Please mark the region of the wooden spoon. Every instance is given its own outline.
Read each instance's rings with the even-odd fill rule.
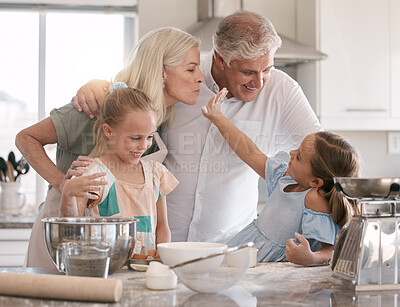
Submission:
[[[10,161],[6,161],[7,167],[6,175],[8,178],[10,182],[15,181],[14,168],[11,162]]]

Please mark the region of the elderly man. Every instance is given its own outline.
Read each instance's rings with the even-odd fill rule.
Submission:
[[[239,159],[224,140],[214,125],[202,116],[200,108],[208,103],[209,99],[224,87],[229,91],[227,98],[221,106],[223,114],[255,142],[266,155],[274,155],[279,151],[287,151],[298,147],[305,135],[322,129],[299,85],[286,74],[274,68],[274,54],[281,44],[281,40],[270,22],[259,14],[248,12],[237,12],[221,21],[213,37],[213,52],[201,60],[201,69],[205,78],[195,107],[182,104],[176,105],[173,122],[163,135],[169,152],[164,163],[180,181],[179,187],[168,196],[168,215],[173,241],[205,241],[226,242],[241,229],[255,218],[258,198],[258,175]]]
[[[226,242],[256,217],[258,194],[258,175],[239,159],[224,140],[217,128],[201,115],[201,107],[207,104],[210,98],[225,87],[229,91],[226,99],[222,104],[222,111],[226,117],[254,141],[265,154],[272,156],[279,152],[297,148],[304,137],[310,133],[321,130],[319,123],[299,85],[285,73],[274,68],[274,54],[282,43],[270,21],[257,13],[240,11],[222,19],[213,37],[214,48],[210,54],[201,60],[201,69],[206,81],[201,86],[200,94],[195,107],[181,103],[176,104],[172,123],[163,130],[162,136],[168,149],[168,154],[164,162],[167,167],[178,179],[180,184],[168,197],[168,217],[173,241],[203,241]],[[89,108],[95,109],[95,100]],[[78,93],[78,98],[82,94],[83,88]]]

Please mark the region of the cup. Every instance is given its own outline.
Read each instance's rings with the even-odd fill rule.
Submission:
[[[7,214],[16,215],[20,214],[23,207],[25,203],[25,193],[20,192],[21,182],[0,182],[1,189],[0,206],[0,213]]]
[[[250,253],[250,262],[249,267],[251,268],[256,267],[257,263],[257,257],[258,249],[256,248],[251,248]]]
[[[65,242],[59,245],[57,259],[57,267],[67,275],[72,276],[83,276],[107,278],[109,269],[110,257],[109,253],[110,249],[110,245],[107,243],[66,242]]]

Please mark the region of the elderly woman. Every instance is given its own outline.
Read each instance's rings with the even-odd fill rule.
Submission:
[[[26,266],[48,267],[53,265],[45,246],[43,228],[41,221],[42,217],[59,216],[60,193],[66,180],[73,175],[80,175],[77,171],[72,170],[78,166],[86,166],[89,162],[89,158],[83,158],[79,161],[74,161],[80,156],[88,156],[94,147],[93,134],[94,116],[88,117],[83,113],[78,112],[71,103],[51,112],[49,117],[38,123],[21,131],[16,138],[16,144],[18,148],[31,165],[52,187],[49,191],[45,202],[40,206],[38,215],[32,230],[26,262]],[[199,69],[200,60],[199,43],[194,37],[187,33],[178,29],[168,27],[154,30],[142,38],[138,45],[131,53],[129,64],[117,74],[114,81],[121,81],[133,88],[142,89],[157,106],[158,123],[167,123],[172,119],[173,105],[179,101],[189,105],[195,104],[199,93],[200,84],[205,80]],[[44,145],[57,143],[57,157],[55,165],[47,155],[44,149]],[[156,136],[158,150],[151,158],[162,161],[166,154],[166,150],[160,138]],[[90,83],[98,88],[100,82],[105,94],[108,90],[109,83],[104,81]],[[85,99],[84,94],[79,97],[80,101]]]

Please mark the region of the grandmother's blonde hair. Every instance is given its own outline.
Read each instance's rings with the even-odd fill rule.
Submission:
[[[136,48],[130,53],[127,66],[116,75],[115,80],[124,82],[130,87],[139,89],[145,92],[150,99],[154,102],[157,110],[157,124],[165,122],[169,123],[172,119],[173,113],[173,105],[166,109],[164,104],[163,81],[163,66],[168,71],[180,64],[187,53],[194,47],[199,47],[199,42],[195,37],[188,33],[179,29],[171,27],[164,27],[152,31],[146,34],[140,41]]]

